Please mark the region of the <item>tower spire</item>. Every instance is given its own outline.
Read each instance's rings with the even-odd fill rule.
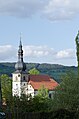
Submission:
[[[20,35],[20,40],[18,52],[18,61],[15,66],[15,69],[21,71],[25,71],[26,70],[26,66],[24,62],[23,61],[23,53],[22,46],[21,37],[21,33]]]
[[[22,33],[20,33],[20,46],[22,46],[22,42],[21,41],[22,37]]]
[[[22,38],[22,33],[20,33],[20,40],[19,47],[22,47],[22,40],[21,42]]]

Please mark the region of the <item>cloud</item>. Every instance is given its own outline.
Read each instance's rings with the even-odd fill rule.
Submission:
[[[34,46],[30,45],[32,46],[24,46],[24,56],[27,57],[27,56],[32,57],[45,57],[51,54],[52,56],[54,54],[54,50],[51,48],[46,47],[48,46]]]
[[[37,13],[39,16],[43,16],[52,21],[57,20],[61,20],[65,19],[64,20],[73,18],[74,17],[79,14],[79,0],[6,0],[8,1],[4,0],[0,0],[0,15],[6,15],[18,17],[25,18],[31,17],[33,15]]]
[[[56,57],[59,59],[63,59],[72,58],[70,59],[74,58],[74,50],[72,49],[65,49],[67,50],[62,50],[58,52],[57,51]]]
[[[50,0],[48,4],[45,6],[44,15],[50,20],[63,20],[64,18],[64,20],[73,18],[75,15],[79,14],[79,1],[77,0]]]
[[[57,61],[61,59],[62,60],[66,60],[64,59],[68,60],[66,59],[71,59],[71,60],[75,58],[75,51],[72,49],[67,49],[59,51],[54,50],[56,49],[50,48],[47,46],[37,46],[30,45],[22,47],[25,49],[23,49],[24,51],[24,57],[27,61],[27,57],[29,59],[33,59],[34,61],[34,59],[39,62],[40,62],[41,59],[43,63],[43,61],[47,62],[50,61],[48,62],[52,61],[52,62],[57,60]]]
[[[42,9],[43,2],[41,1],[43,0],[6,0],[8,1],[4,0],[0,0],[0,14],[5,14],[6,16],[6,14],[11,16],[20,17],[29,17],[36,13],[37,12]]]
[[[54,50],[56,49],[50,48],[47,46],[37,46],[29,45],[27,46],[23,46],[24,56],[24,61],[27,62],[32,62],[45,63],[49,63],[64,64],[69,64],[69,65],[73,63],[73,60],[74,62],[76,58],[75,57],[75,51],[73,49],[69,49],[58,51]],[[18,49],[17,51],[16,47],[14,47],[10,45],[3,45],[5,46],[0,46],[0,62],[8,61],[15,62],[15,61],[17,62]]]
[[[3,62],[13,58],[16,56],[16,49],[10,45],[3,45],[5,46],[0,46],[0,61],[4,61]]]

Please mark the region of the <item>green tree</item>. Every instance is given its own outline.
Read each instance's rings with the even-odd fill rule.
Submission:
[[[46,88],[42,85],[38,91],[38,93],[33,99],[33,104],[34,108],[33,106],[33,111],[38,112],[47,112],[51,111],[52,107],[51,109],[52,105],[52,99],[49,98],[49,96],[48,89]]]
[[[29,73],[30,74],[37,75],[41,73],[35,68],[34,68],[30,70]]]
[[[78,110],[79,112],[79,81],[75,75],[71,73],[71,74],[70,76],[70,73],[65,76],[64,77],[64,78],[62,82],[57,88],[55,91],[53,98],[53,109],[62,109],[60,108],[64,109],[71,110],[73,111],[73,110],[77,112]]]
[[[78,65],[78,79],[79,77],[79,30],[78,33],[75,39],[76,43],[76,47],[77,53],[76,51]]]
[[[1,77],[0,79],[0,112],[2,109],[2,94],[1,83]]]
[[[2,97],[6,99],[6,100],[9,99],[12,94],[12,80],[8,75],[5,74],[1,75],[0,79],[1,78],[2,93]]]
[[[45,85],[42,85],[38,91],[37,97],[38,96],[43,98],[47,98],[49,95],[48,93],[48,89],[43,86]]]

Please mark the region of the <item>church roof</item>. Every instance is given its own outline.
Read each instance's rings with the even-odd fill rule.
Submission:
[[[52,79],[47,75],[30,75],[29,78],[29,82],[32,86],[34,89],[34,90],[38,90],[39,89],[43,86],[49,90],[54,90],[58,85],[58,83],[53,79]]]

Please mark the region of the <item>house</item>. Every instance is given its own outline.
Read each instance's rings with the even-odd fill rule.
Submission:
[[[51,95],[54,91],[54,90],[58,85],[58,83],[53,79],[52,79],[47,75],[40,75],[42,74],[38,75],[31,75],[26,72],[26,65],[23,60],[23,53],[21,40],[20,39],[20,43],[18,51],[18,60],[16,64],[15,65],[15,72],[13,72],[12,77],[12,90],[13,96],[19,96],[20,98],[21,94],[31,95],[33,98],[38,92],[38,91],[41,87],[42,86],[43,86],[48,89],[50,98],[51,96]]]
[[[47,75],[29,75],[29,83],[33,89],[33,96],[37,94],[39,89],[43,86],[47,89],[48,89],[49,93],[49,95],[50,97],[56,87],[58,86],[58,83],[53,79],[52,79]],[[30,89],[30,88],[29,87],[29,89]]]

